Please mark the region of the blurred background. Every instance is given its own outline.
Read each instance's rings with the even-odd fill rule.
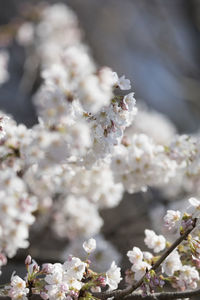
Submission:
[[[120,74],[124,74],[132,80],[137,99],[141,99],[157,110],[168,115],[181,131],[196,131],[199,121],[200,103],[199,99],[200,89],[199,79],[200,75],[200,4],[199,0],[127,0],[66,0],[64,1],[49,1],[47,3],[64,2],[73,8],[77,14],[87,42],[90,46],[94,57],[100,65],[108,65]],[[10,68],[13,74],[9,83],[9,94],[7,86],[3,87],[1,100],[0,104],[16,115],[20,121],[30,122],[31,114],[27,117],[24,113],[27,104],[22,99],[22,95],[18,95],[17,84],[22,72],[23,60],[23,53],[15,46],[11,51],[12,58]],[[6,24],[20,13],[23,1],[9,0],[0,4],[0,24]],[[28,2],[37,4],[39,1],[34,0]],[[12,94],[14,90],[15,101]]]
[[[176,126],[180,132],[194,132],[198,130],[200,122],[200,0],[105,0],[68,0],[64,1],[48,1],[48,3],[63,2],[73,8],[79,19],[81,28],[84,32],[85,41],[91,48],[93,56],[99,65],[107,65],[117,71],[120,76],[124,74],[131,79],[137,100],[145,102],[148,106],[167,115]],[[151,212],[159,205],[160,201],[166,201],[156,192],[151,190],[146,194],[127,195],[117,208],[102,212],[105,223],[103,230],[104,237],[124,256],[131,247],[143,245],[144,228],[152,228]],[[0,88],[0,109],[12,114],[18,122],[22,122],[30,126],[36,122],[36,116],[31,100],[31,96],[37,88],[37,82],[26,92],[19,89],[22,76],[25,57],[24,49],[17,44],[13,43],[9,45],[10,59],[9,70],[11,79]],[[0,1],[0,25],[6,25],[21,13],[23,1],[17,0]],[[40,244],[41,252],[49,247],[47,240]],[[125,268],[129,265],[125,255],[121,262]],[[52,251],[62,246],[62,242],[53,247],[51,242]],[[13,264],[21,264],[20,258],[16,258]],[[0,46],[4,47],[6,40],[0,40]],[[27,1],[37,5],[37,0]],[[13,268],[12,261],[9,265]]]

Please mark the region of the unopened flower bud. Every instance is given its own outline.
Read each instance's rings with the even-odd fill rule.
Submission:
[[[154,280],[154,284],[155,286],[159,286],[160,282],[158,278],[155,278]]]
[[[164,280],[160,280],[159,286],[162,288],[164,286],[165,282]]]
[[[7,260],[6,256],[2,253],[0,253],[0,267],[4,265],[6,265],[7,261]]]
[[[142,295],[143,297],[147,296],[147,289],[145,284],[144,283],[141,285]]]
[[[104,277],[103,276],[100,276],[100,278],[99,276],[97,280],[103,288],[104,287],[106,286],[106,281]]]
[[[79,295],[78,292],[77,292],[73,290],[72,291],[71,289],[70,294],[73,298],[78,298]]]
[[[192,260],[195,265],[197,269],[200,269],[200,259],[199,259],[192,255]]]
[[[151,276],[149,272],[146,274],[146,279],[149,280],[151,279]]]
[[[91,264],[91,260],[88,259],[86,262],[89,266]]]
[[[37,272],[41,269],[40,268],[37,264],[36,262],[33,266],[33,272]]]
[[[25,265],[30,265],[32,261],[32,257],[29,255],[28,255],[25,260]]]

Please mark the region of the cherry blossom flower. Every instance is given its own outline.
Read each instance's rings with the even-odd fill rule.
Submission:
[[[90,239],[89,240],[84,242],[83,245],[84,250],[89,254],[93,252],[94,250],[95,252],[96,246],[96,240],[92,238]]]
[[[180,256],[176,250],[174,250],[166,259],[162,265],[162,272],[166,273],[168,276],[172,276],[173,275],[175,271],[177,271],[181,270],[182,266],[181,259],[180,261]]]
[[[9,291],[9,295],[11,298],[12,299],[18,299],[27,300],[28,298],[26,297],[29,292],[29,290],[26,286],[26,282],[17,275],[13,275],[11,279],[11,287]]]
[[[128,251],[127,256],[128,256],[131,263],[136,264],[140,263],[143,259],[143,254],[141,250],[137,247],[133,247],[133,250],[132,251]]]
[[[119,267],[117,267],[117,266],[114,261],[113,261],[111,265],[109,270],[106,273],[106,283],[109,287],[109,291],[111,291],[117,289],[119,283],[122,279],[121,276],[121,272]]]
[[[154,252],[157,253],[165,249],[166,245],[166,240],[164,236],[160,235],[156,235],[154,231],[146,229],[145,232],[145,237],[144,241],[148,248],[153,249]]]
[[[180,211],[168,210],[166,215],[164,217],[165,226],[170,230],[176,226],[180,219],[181,215]]]

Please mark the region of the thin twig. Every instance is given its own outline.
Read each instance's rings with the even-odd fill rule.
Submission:
[[[165,292],[161,293],[147,294],[145,297],[138,293],[135,293],[131,295],[125,297],[127,298],[124,299],[133,300],[141,300],[139,299],[146,300],[167,300],[176,299],[189,298],[195,296],[200,295],[200,289],[197,289],[197,290],[181,292]]]
[[[129,295],[142,285],[144,279],[146,275],[146,273],[137,283],[130,286],[122,290],[117,290],[109,292],[95,293],[94,296],[100,299],[106,299],[110,297],[114,297],[116,299],[121,299],[126,296]],[[173,251],[181,242],[187,238],[187,237],[195,227],[196,225],[196,219],[194,219],[193,225],[188,229],[164,252],[158,260],[152,267],[152,268],[148,271],[153,270],[155,271],[161,264],[169,255],[169,254],[173,252]],[[150,298],[152,299],[156,299],[155,296],[154,298]],[[159,299],[163,299],[165,298],[161,298]]]

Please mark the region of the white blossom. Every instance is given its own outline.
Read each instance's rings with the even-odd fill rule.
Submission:
[[[96,240],[92,238],[90,239],[89,240],[84,242],[83,245],[84,250],[89,254],[93,252],[94,250],[95,252],[96,246]]]
[[[141,106],[139,102],[137,106],[138,107],[138,111],[133,123],[132,122],[131,126],[126,129],[125,134],[128,138],[135,134],[144,134],[151,138],[154,142],[155,143],[159,145],[167,146],[171,143],[175,136],[177,131],[174,124],[168,119],[165,115],[153,110],[148,109],[143,105]]]
[[[143,254],[141,250],[137,247],[133,247],[132,251],[128,251],[127,256],[128,256],[131,263],[135,264],[140,263],[143,259]]]
[[[87,237],[93,235],[98,232],[103,223],[103,222],[99,215],[95,205],[89,202],[86,198],[82,197],[77,197],[70,195],[64,200],[64,204],[62,205],[62,209],[61,213],[59,208],[58,211],[55,215],[55,219],[53,227],[56,233],[60,236],[64,237],[66,236],[72,238],[76,236],[83,236]]]
[[[77,280],[81,280],[85,271],[86,266],[87,265],[78,258],[74,257],[71,258],[65,262],[63,266],[64,270],[66,270],[68,275],[76,279]]]
[[[179,271],[182,267],[182,264],[180,259],[180,255],[178,254],[177,250],[174,250],[165,260],[162,265],[162,272],[163,272],[169,276],[173,276],[173,275],[175,271]]]
[[[166,245],[166,240],[164,236],[160,235],[156,235],[154,231],[146,229],[145,232],[145,237],[144,241],[148,248],[153,249],[154,252],[157,253],[165,249]]]
[[[178,286],[181,290],[190,289],[196,289],[199,281],[200,279],[199,274],[195,267],[192,267],[188,265],[184,265],[181,269],[177,284]]]
[[[8,68],[9,56],[8,52],[5,50],[1,50],[0,53],[0,85],[6,82],[9,78]]]
[[[153,254],[147,251],[143,251],[143,259],[149,261],[153,258]]]
[[[18,299],[27,300],[28,298],[26,297],[29,292],[29,290],[26,286],[26,282],[17,275],[15,275],[11,277],[11,287],[9,291],[9,295],[11,298],[12,299]]]
[[[151,265],[147,264],[149,263],[143,261],[139,261],[138,263],[132,265],[131,269],[134,273],[134,279],[137,281],[141,279],[151,267]]]
[[[113,155],[112,160],[111,166],[114,173],[116,182],[122,182],[126,190],[131,193],[145,189],[149,186],[159,186],[167,183],[176,173],[177,165],[175,161],[169,159],[166,154],[164,148],[160,145],[156,145],[150,138],[143,134],[134,134],[130,140],[128,139],[125,145],[121,145],[117,147]]]
[[[176,210],[178,211],[171,210],[167,210],[167,214],[164,217],[165,226],[170,230],[176,226],[180,219],[181,215],[180,211]]]
[[[188,201],[190,205],[190,207],[188,209],[188,213],[192,213],[193,215],[193,217],[195,217],[199,216],[200,212],[200,200],[196,199],[198,198],[191,197],[191,199],[190,197]]]
[[[109,289],[107,290],[111,291],[117,289],[119,282],[122,280],[121,275],[121,271],[119,267],[117,267],[117,266],[114,261],[113,261],[111,265],[109,270],[106,273],[106,283],[109,287]]]
[[[125,75],[124,75],[119,78],[116,72],[113,72],[113,78],[116,86],[120,86],[118,87],[122,90],[127,90],[131,89],[131,85],[130,80],[125,78]]]
[[[32,43],[34,36],[34,25],[30,22],[24,22],[19,28],[17,32],[16,38],[18,43],[23,46],[28,46]]]

